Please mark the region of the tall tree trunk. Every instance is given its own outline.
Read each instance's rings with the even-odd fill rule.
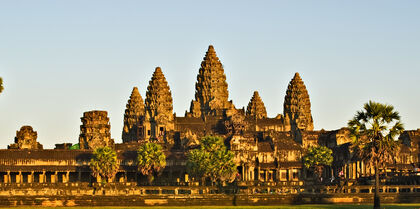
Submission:
[[[379,186],[380,185],[379,178],[379,169],[378,160],[376,160],[375,163],[375,185],[374,202],[374,207],[372,208],[376,209],[380,209],[380,205]]]

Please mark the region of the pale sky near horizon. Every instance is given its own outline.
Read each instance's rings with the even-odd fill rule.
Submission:
[[[125,106],[133,87],[137,85],[144,100],[147,86],[155,67],[160,66],[170,86],[177,116],[183,116],[194,96],[196,77],[203,57],[209,44],[213,45],[224,67],[231,99],[237,108],[246,107],[254,91],[258,90],[271,118],[283,113],[283,103],[287,86],[295,72],[299,72],[310,94],[315,129],[332,130],[342,128],[367,101],[372,100],[393,105],[400,114],[406,129],[419,129],[420,123],[420,1],[278,1],[81,1],[12,1],[0,0],[0,75],[4,83],[4,90],[0,95],[0,150],[13,142],[17,130],[24,125],[31,125],[38,133],[38,141],[46,148],[53,148],[55,143],[78,143],[82,112],[98,109],[108,111],[111,125],[111,136],[120,144]]]

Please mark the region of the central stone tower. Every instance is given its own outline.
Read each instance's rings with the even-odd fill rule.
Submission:
[[[217,56],[213,46],[210,45],[206,54],[201,63],[201,68],[199,69],[199,73],[197,77],[197,81],[195,87],[195,100],[191,101],[190,112],[191,116],[196,117],[204,117],[210,115],[216,116],[217,115],[222,115],[224,111],[234,109],[232,102],[228,101],[229,94],[228,91],[228,85],[226,81],[226,77],[222,64]]]

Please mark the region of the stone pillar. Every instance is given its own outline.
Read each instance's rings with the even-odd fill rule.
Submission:
[[[334,168],[332,167],[330,167],[330,173],[332,179],[333,175],[335,179],[337,177],[334,176]]]
[[[30,175],[28,177],[28,183],[33,183],[34,179],[34,171],[32,171]]]
[[[16,183],[22,183],[21,172],[20,170],[19,172],[16,176]]]
[[[53,176],[52,174],[51,181],[51,183],[58,183],[58,173],[56,170]]]
[[[40,183],[45,183],[46,181],[46,173],[44,170],[40,176]]]
[[[293,169],[288,169],[289,177],[288,181],[293,181],[294,180],[293,177]]]
[[[344,167],[343,171],[344,169],[344,178],[347,178],[347,164],[345,164]]]
[[[7,178],[6,176],[7,180],[7,184],[8,182],[10,185],[11,181],[11,178],[10,171],[7,171]]]
[[[357,175],[357,169],[356,162],[353,162],[352,164],[352,168],[353,172],[351,173],[353,173],[352,177],[354,177],[351,179],[356,179]]]
[[[265,173],[264,177],[264,181],[267,182],[268,180],[268,170],[264,170],[264,175]]]
[[[67,171],[66,174],[65,180],[66,178],[65,183],[69,183],[70,179],[69,178],[70,171]]]

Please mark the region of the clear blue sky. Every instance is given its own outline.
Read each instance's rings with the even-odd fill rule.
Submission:
[[[22,125],[31,125],[38,133],[38,140],[47,148],[53,148],[54,144],[66,142],[78,143],[82,112],[97,109],[109,111],[112,137],[120,144],[124,109],[133,86],[138,86],[143,98],[149,81],[156,66],[161,66],[170,86],[174,100],[174,110],[179,116],[183,116],[194,96],[196,77],[200,64],[209,44],[213,44],[225,68],[230,98],[238,108],[246,106],[254,90],[258,90],[271,118],[283,112],[283,102],[287,86],[295,72],[299,72],[309,90],[315,129],[333,130],[345,126],[348,120],[369,100],[392,104],[400,113],[406,129],[420,129],[420,1],[295,1],[103,1],[34,1],[2,0],[0,4],[0,77],[3,77],[5,89],[0,96],[0,149],[13,142],[16,132]]]

